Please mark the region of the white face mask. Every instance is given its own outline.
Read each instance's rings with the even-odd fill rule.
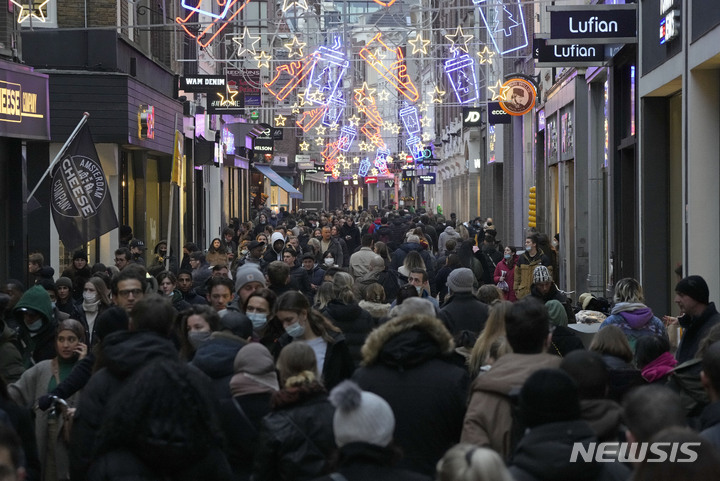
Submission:
[[[83,298],[86,302],[91,303],[96,301],[97,299],[97,293],[85,292],[83,294]]]
[[[326,265],[331,266],[334,264],[334,258],[325,258],[325,260],[324,260]]]

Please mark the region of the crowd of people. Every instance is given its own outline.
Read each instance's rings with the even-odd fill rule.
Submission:
[[[465,221],[428,212],[388,211],[278,212],[262,209],[248,222],[233,221],[205,250],[187,242],[179,258],[161,240],[146,261],[145,245],[123,226],[113,263],[89,265],[85,251],[75,251],[71,264],[57,277],[40,252],[29,255],[27,284],[11,278],[0,285],[0,470],[9,479],[48,480],[214,480],[297,481],[416,480],[463,481],[712,479],[720,467],[720,318],[703,277],[690,274],[674,287],[681,317],[657,316],[645,303],[641,284],[632,278],[618,280],[611,302],[585,293],[575,303],[556,286],[558,238],[530,231],[523,246],[503,246],[490,217]],[[662,450],[662,462],[649,462],[649,442],[691,454],[692,462],[675,462],[679,451]],[[583,340],[572,327],[576,322],[600,324],[590,343]],[[615,443],[616,450],[593,454],[598,443]],[[644,448],[626,453],[630,444]]]

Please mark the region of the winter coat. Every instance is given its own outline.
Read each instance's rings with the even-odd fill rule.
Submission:
[[[0,410],[4,411],[7,416],[12,427],[18,435],[21,441],[21,446],[25,459],[25,466],[27,473],[26,479],[32,481],[41,479],[41,464],[38,456],[36,439],[35,434],[35,423],[34,416],[31,416],[31,409],[26,408],[19,406],[14,402],[0,396]]]
[[[88,481],[163,481],[171,479],[175,481],[192,481],[204,479],[216,481],[230,481],[234,480],[229,464],[222,451],[216,447],[209,448],[208,453],[199,453],[182,444],[182,440],[171,445],[167,443],[154,445],[154,449],[147,452],[135,453],[128,449],[118,449],[105,454],[93,462],[86,479]]]
[[[323,384],[326,388],[329,391],[342,381],[351,377],[355,369],[355,364],[351,355],[346,338],[344,334],[328,330],[328,334],[333,338],[333,342],[328,342],[323,369],[321,375]],[[272,346],[267,347],[276,359],[276,361],[282,348],[292,342],[293,338],[286,333],[283,333]]]
[[[344,264],[343,249],[338,239],[331,236],[327,249],[321,252],[321,259],[324,259],[327,253],[330,252],[334,260],[334,265],[341,266]],[[321,251],[322,249],[322,239],[321,242]]]
[[[556,300],[562,304],[565,309],[568,321],[571,324],[576,322],[574,312],[572,308],[571,302],[565,294],[558,289],[556,285],[553,282],[547,294],[543,295],[538,291],[537,287],[533,284],[530,291],[531,295],[539,300],[544,304],[551,300]]]
[[[611,355],[603,354],[602,359],[608,369],[609,379],[609,385],[608,398],[620,403],[626,393],[630,391],[632,388],[646,384],[642,376],[640,371],[630,364],[619,358]]]
[[[668,378],[667,386],[674,391],[680,396],[682,406],[688,418],[690,419],[699,417],[703,410],[710,402],[707,392],[702,384],[700,377],[700,373],[702,369],[702,359],[696,358],[676,366],[671,373]]]
[[[459,441],[466,404],[469,380],[467,370],[452,364],[448,359],[454,348],[452,337],[439,319],[429,316],[403,316],[390,320],[371,333],[362,349],[364,367],[358,369],[353,377],[362,389],[375,393],[385,399],[393,410],[396,421],[394,440],[403,450],[405,457],[397,466],[433,476],[437,462],[447,450]]]
[[[615,401],[608,399],[586,399],[580,401],[582,419],[588,423],[600,442],[610,442],[617,441],[621,432],[622,414],[622,407]]]
[[[44,411],[36,408],[36,400],[47,393],[49,384],[53,377],[52,366],[52,360],[44,360],[28,369],[17,382],[8,386],[8,392],[13,400],[20,406],[34,409],[35,415],[35,436],[37,443],[39,458],[45,461],[50,443],[54,443],[56,458],[56,467],[57,479],[65,479],[69,476],[68,445],[63,436],[63,429],[65,422],[62,416],[57,418],[57,431],[53,440],[49,428],[49,411]],[[75,407],[79,399],[79,395],[77,394],[65,400],[71,408]]]
[[[437,272],[435,279],[435,287],[437,291],[440,302],[443,302],[446,296],[448,295],[447,280],[448,277],[453,270],[457,268],[444,265]]]
[[[533,281],[533,273],[536,266],[542,265],[547,267],[551,277],[553,274],[552,262],[549,256],[545,255],[542,249],[538,248],[535,256],[531,257],[528,251],[519,256],[514,271],[514,288],[517,299],[521,299],[529,294]],[[572,315],[567,318],[572,320]]]
[[[328,400],[326,391],[321,384],[316,382],[302,387],[283,389],[273,396],[273,411],[263,419],[254,464],[253,481],[285,481],[292,480],[301,481],[316,478],[327,471],[330,456],[336,448],[332,427],[333,423],[334,408]]]
[[[355,281],[354,289],[358,298],[364,298],[366,287],[373,283],[379,283],[384,289],[387,302],[392,302],[396,299],[400,286],[400,282],[397,273],[387,268],[383,269],[385,270],[379,272],[375,271],[371,271]]]
[[[392,253],[390,268],[397,270],[401,267],[408,253],[412,251],[416,251],[419,253],[425,264],[428,275],[428,279],[434,284],[434,264],[432,256],[429,250],[425,249],[420,243],[403,243]]]
[[[680,364],[693,358],[698,350],[700,342],[707,334],[711,328],[720,322],[720,314],[717,310],[714,302],[710,302],[702,314],[696,318],[686,315],[679,318],[679,324],[684,329],[682,338],[676,352],[676,358]]]
[[[268,264],[271,262],[279,260],[282,261],[282,252],[285,246],[285,240],[281,232],[274,232],[270,238],[269,244],[266,248],[264,253],[263,258]],[[282,241],[282,245],[277,250],[275,247],[275,241]]]
[[[630,303],[622,302],[616,304],[611,311],[611,315],[604,320],[598,329],[602,329],[609,325],[614,325],[620,328],[627,337],[631,347],[634,353],[636,342],[640,337],[657,335],[667,338],[667,334],[664,324],[660,319],[653,315],[652,311],[645,305],[641,303]]]
[[[464,421],[461,441],[471,443],[483,447],[489,447],[499,453],[505,460],[511,455],[511,438],[512,414],[509,396],[511,392],[519,390],[530,375],[541,369],[559,367],[560,358],[546,353],[532,354],[508,353],[499,358],[488,371],[479,375],[472,384],[472,393]]]
[[[451,226],[447,226],[442,233],[441,232],[438,238],[438,252],[445,252],[445,245],[447,241],[451,238],[455,239],[459,243],[461,239],[460,234]]]
[[[53,310],[49,296],[42,286],[36,285],[27,290],[17,303],[13,311],[18,321],[18,336],[20,347],[20,352],[23,357],[24,366],[28,368],[41,361],[51,359],[56,356],[55,340],[57,323],[53,315]],[[39,312],[43,323],[41,328],[35,333],[31,334],[22,318],[22,311],[25,307]]]
[[[386,303],[384,304],[371,302],[365,300],[361,300],[358,304],[360,308],[368,312],[372,316],[374,320],[374,324],[377,325],[378,321],[383,318],[388,316],[392,304]]]
[[[199,347],[196,351],[190,364],[196,367],[210,378],[215,389],[215,393],[214,397],[217,399],[229,399],[231,396],[229,386],[229,382],[234,373],[234,359],[240,349],[248,343],[244,340],[231,334],[221,333],[213,333],[210,339]]]
[[[181,292],[184,300],[191,305],[208,305],[208,302],[206,298],[198,295],[194,288],[192,288],[187,292]]]
[[[454,293],[447,298],[441,309],[442,318],[446,326],[453,336],[458,334],[463,331],[470,331],[477,335],[484,329],[489,313],[489,309],[487,305],[479,300],[471,293]]]
[[[341,329],[344,335],[352,358],[357,367],[362,359],[360,351],[367,337],[375,326],[375,321],[371,315],[357,304],[345,304],[337,300],[333,300],[321,311],[323,315],[329,318],[335,326]]]
[[[514,289],[515,279],[515,263],[517,262],[517,258],[516,258],[512,268],[508,266],[506,259],[503,258],[497,265],[494,272],[493,279],[495,284],[499,283],[502,276],[502,271],[506,272],[504,281],[508,284],[509,290],[506,294],[506,300],[513,302],[517,300],[516,294]]]
[[[626,481],[630,475],[630,469],[618,462],[605,463],[585,462],[579,455],[577,462],[570,462],[574,444],[581,443],[586,446],[597,441],[590,426],[584,421],[576,420],[542,425],[530,429],[520,441],[514,454],[509,469],[515,481]]]
[[[475,253],[475,257],[479,260],[483,268],[483,276],[481,280],[483,284],[492,284],[495,270],[500,261],[504,259],[502,253],[498,251],[498,250],[494,244],[481,244],[480,249]]]
[[[92,271],[89,265],[86,264],[84,268],[78,270],[73,265],[62,271],[61,276],[71,279],[72,283],[72,298],[79,302],[81,302],[83,298],[84,285],[92,276]]]
[[[0,327],[2,330],[0,333],[0,374],[8,384],[17,381],[21,376],[25,369],[22,356],[17,347],[17,336],[15,331],[7,326],[0,320]]]
[[[720,449],[720,402],[714,402],[705,407],[700,418],[701,436],[710,441],[716,449]]]
[[[584,344],[580,338],[573,329],[563,326],[555,326],[552,333],[551,344],[548,349],[548,353],[562,357],[564,357],[570,352],[574,350],[584,350]]]
[[[393,467],[393,457],[395,453],[392,449],[366,443],[354,442],[343,446],[339,451],[339,466],[334,472],[340,473],[348,481],[432,481],[430,477],[414,472]],[[317,479],[314,481],[337,481],[329,475]]]
[[[71,478],[76,479],[85,479],[85,475],[97,444],[97,434],[102,423],[109,403],[120,390],[127,379],[142,368],[152,362],[162,360],[179,360],[178,351],[170,340],[148,331],[120,331],[108,335],[103,341],[102,353],[106,366],[94,374],[86,386],[80,400],[74,420],[71,443]]]
[[[339,232],[340,236],[345,242],[347,246],[348,250],[350,254],[354,253],[357,248],[361,246],[361,239],[360,232],[356,224],[354,222],[352,226],[345,224],[341,227]]]
[[[370,247],[362,247],[350,256],[349,271],[352,276],[357,279],[368,273],[370,269],[370,261],[377,256]]]

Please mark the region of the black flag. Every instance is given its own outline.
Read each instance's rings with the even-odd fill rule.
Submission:
[[[105,176],[87,124],[84,124],[53,170],[51,186],[51,201],[53,218],[60,238],[67,249],[72,250],[118,227],[118,222]]]

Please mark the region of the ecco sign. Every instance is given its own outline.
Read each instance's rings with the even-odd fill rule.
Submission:
[[[617,43],[633,43],[637,41],[637,21],[636,4],[623,4],[621,5],[592,5],[572,7],[565,7],[555,6],[547,7],[551,15],[551,25],[550,44],[594,44]]]
[[[499,102],[488,102],[488,123],[492,125],[499,124],[510,124],[512,119],[511,115],[506,112],[501,107]]]
[[[480,108],[463,107],[463,127],[478,127],[482,125],[482,117]]]

